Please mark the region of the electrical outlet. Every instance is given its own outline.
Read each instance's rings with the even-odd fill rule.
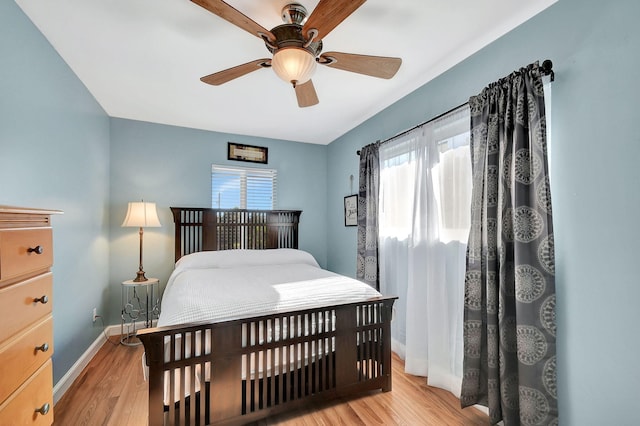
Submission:
[[[95,322],[97,318],[98,314],[97,316],[97,308],[94,307],[93,309],[92,316],[92,321]]]

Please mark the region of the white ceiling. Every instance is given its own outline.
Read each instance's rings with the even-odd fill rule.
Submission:
[[[188,0],[15,0],[83,82],[109,116],[200,129],[320,144],[329,143],[555,2],[551,0],[516,1],[512,0],[369,0],[323,39],[323,50],[372,55],[400,57],[404,61],[394,79],[386,80],[320,66],[312,79],[321,103],[307,108],[299,108],[292,88],[269,69],[259,70],[220,86],[211,86],[200,82],[199,77],[257,59],[270,57],[263,42]],[[280,11],[288,0],[226,0],[229,4],[268,29],[281,24]],[[300,0],[310,13],[319,0]]]

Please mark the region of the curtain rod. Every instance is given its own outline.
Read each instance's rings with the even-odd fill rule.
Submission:
[[[378,140],[377,143],[385,143],[389,141],[404,135],[424,125],[443,117],[460,108],[468,104],[468,102],[465,102],[437,116],[419,124],[411,128],[382,141]],[[552,67],[553,65],[551,60],[547,59],[548,60],[544,60],[540,67],[540,71],[542,72],[542,75],[549,75],[552,82],[554,81],[554,73]],[[357,149],[356,154],[360,156],[361,151]]]

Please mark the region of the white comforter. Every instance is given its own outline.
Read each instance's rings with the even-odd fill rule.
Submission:
[[[178,261],[165,289],[158,326],[165,326],[204,321],[219,321],[272,313],[366,300],[382,296],[376,290],[359,281],[321,269],[313,257],[307,252],[290,249],[269,250],[232,250],[196,253],[183,257]]]

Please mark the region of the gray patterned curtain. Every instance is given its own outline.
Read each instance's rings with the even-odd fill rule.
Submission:
[[[473,178],[471,225],[467,254],[467,270],[465,280],[464,345],[464,370],[461,400],[462,407],[478,404],[488,406],[492,424],[504,420],[505,426],[526,425],[557,425],[555,291],[554,245],[548,171],[543,82],[536,62],[490,85],[469,101],[471,112],[471,147]]]
[[[358,216],[357,220],[358,224],[357,261],[357,270],[356,277],[379,291],[378,239],[378,210],[379,188],[379,142],[363,147],[360,152],[359,177]]]

